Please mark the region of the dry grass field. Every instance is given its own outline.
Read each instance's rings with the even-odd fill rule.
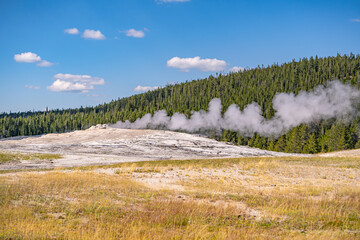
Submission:
[[[61,169],[28,171],[2,171],[0,175],[0,239],[327,239],[360,239],[360,157],[345,157],[327,158],[321,157],[303,158],[255,157],[253,158],[154,161],[131,163],[124,163],[108,166],[97,166]]]
[[[38,160],[55,159],[61,159],[61,155],[59,154],[50,154],[30,153],[22,153],[4,152],[0,152],[0,163],[10,162],[15,162],[20,160],[23,161],[30,161],[28,160],[34,161]]]

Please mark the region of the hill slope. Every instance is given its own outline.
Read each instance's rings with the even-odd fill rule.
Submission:
[[[225,75],[211,76],[205,79],[167,86],[157,90],[124,98],[94,107],[51,111],[47,112],[4,114],[0,115],[0,135],[4,137],[23,135],[35,135],[45,133],[64,132],[81,129],[85,129],[95,124],[102,123],[114,123],[118,121],[129,119],[133,121],[147,113],[153,113],[157,110],[164,109],[171,115],[176,112],[181,112],[189,116],[192,110],[207,109],[209,101],[215,97],[220,98],[225,109],[234,102],[242,108],[254,101],[260,105],[266,118],[271,118],[274,114],[271,101],[277,92],[297,93],[302,90],[309,90],[332,79],[338,79],[359,88],[360,84],[360,55],[351,54],[333,57],[302,59],[283,64],[280,66],[276,64],[268,67],[259,67],[241,72]],[[252,137],[244,137],[234,132],[224,131],[221,137],[210,132],[209,135],[220,140],[228,141],[243,145],[247,145],[270,150],[292,152],[313,153],[355,148],[360,146],[358,124],[360,119],[355,119],[351,122],[345,123],[334,120],[322,121],[309,125],[302,125],[293,129],[285,135],[277,139],[266,138],[256,135]]]
[[[309,156],[305,155],[272,152],[245,146],[237,146],[190,134],[159,130],[145,130],[106,128],[100,128],[92,127],[90,129],[58,134],[50,134],[33,137],[16,137],[4,139],[0,141],[0,151],[15,151],[29,153],[39,152],[49,154],[61,154],[61,158],[57,159],[45,159],[33,161],[25,160],[7,161],[3,163],[0,162],[0,170],[31,168],[42,168],[69,167],[91,165],[104,165],[125,162],[131,162],[155,160],[166,160],[226,158],[265,156],[287,157],[292,156]]]

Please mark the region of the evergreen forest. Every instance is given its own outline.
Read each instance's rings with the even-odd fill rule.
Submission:
[[[320,84],[325,84],[330,80],[338,79],[342,82],[350,84],[356,88],[360,88],[360,54],[339,55],[321,58],[317,57],[305,58],[279,65],[275,64],[266,67],[260,66],[235,73],[210,75],[208,78],[170,85],[156,90],[119,99],[93,107],[82,107],[74,109],[62,109],[34,112],[4,113],[0,114],[0,138],[24,135],[36,135],[48,133],[59,133],[77,130],[86,129],[95,124],[115,123],[120,120],[128,120],[133,121],[147,113],[153,113],[158,110],[165,109],[169,115],[180,112],[190,117],[192,111],[197,111],[208,108],[209,101],[215,97],[221,99],[224,111],[233,103],[238,104],[242,110],[249,103],[256,102],[261,106],[264,117],[268,119],[275,115],[272,106],[272,100],[276,93],[283,92],[296,94],[302,90],[308,91]],[[246,137],[236,132],[224,131],[221,136],[209,132],[210,137],[240,145],[246,145],[268,150],[299,153],[313,153],[360,148],[359,131],[360,116],[347,122],[343,122],[335,119],[323,120],[306,125],[302,124],[276,139],[263,137],[256,134],[251,137]]]

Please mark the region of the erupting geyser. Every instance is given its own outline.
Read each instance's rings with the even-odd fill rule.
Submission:
[[[247,136],[251,136],[255,133],[265,136],[279,136],[292,128],[302,124],[307,124],[317,120],[323,120],[333,118],[348,119],[357,115],[357,106],[360,96],[360,91],[348,85],[336,80],[329,82],[326,87],[319,85],[312,91],[308,92],[302,91],[296,96],[292,93],[280,93],[276,94],[272,102],[276,114],[270,119],[264,119],[260,106],[254,102],[246,106],[242,111],[236,104],[232,104],[223,115],[221,101],[217,98],[212,99],[209,104],[208,111],[201,110],[198,112],[192,112],[191,118],[187,118],[184,114],[176,113],[170,118],[165,110],[161,110],[154,113],[154,115],[148,114],[138,119],[134,122],[127,121],[123,122],[118,122],[111,126],[118,128],[141,129],[149,128],[154,129],[160,128],[172,130],[181,130],[189,132],[197,132],[202,129],[215,129],[216,131],[229,130],[239,132]]]

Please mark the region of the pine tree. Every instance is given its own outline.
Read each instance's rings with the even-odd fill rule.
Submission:
[[[63,132],[84,129],[98,123],[113,123],[126,120],[134,121],[147,113],[153,113],[160,109],[165,109],[170,116],[179,111],[190,117],[191,111],[198,111],[202,109],[207,109],[209,101],[216,97],[221,99],[224,111],[232,104],[237,104],[242,110],[248,103],[257,102],[263,111],[263,116],[268,119],[274,116],[275,112],[272,106],[272,100],[276,93],[283,92],[296,94],[302,90],[310,90],[319,84],[323,84],[331,79],[337,79],[351,84],[355,87],[360,88],[360,55],[338,55],[334,57],[321,58],[317,57],[305,58],[280,65],[276,64],[266,67],[260,67],[226,75],[210,76],[206,78],[167,86],[160,89],[116,100],[93,107],[82,107],[75,109],[59,109],[43,112],[0,113],[0,137],[8,137],[22,135],[32,135],[55,132]],[[293,152],[324,151],[352,148],[359,146],[359,134],[358,126],[360,118],[356,118],[349,123],[343,124],[343,129],[331,129],[337,123],[333,120],[320,121],[310,126],[300,126],[276,140],[261,138],[256,135],[249,137],[229,131],[222,135],[222,140],[247,145],[255,145],[262,148]],[[317,148],[313,148],[310,139],[315,137],[311,134],[315,134]],[[215,138],[219,138],[218,133],[210,135]],[[211,131],[203,133],[211,134]]]
[[[318,144],[316,135],[314,134],[315,133],[311,134],[304,147],[302,153],[317,153],[318,151]]]

